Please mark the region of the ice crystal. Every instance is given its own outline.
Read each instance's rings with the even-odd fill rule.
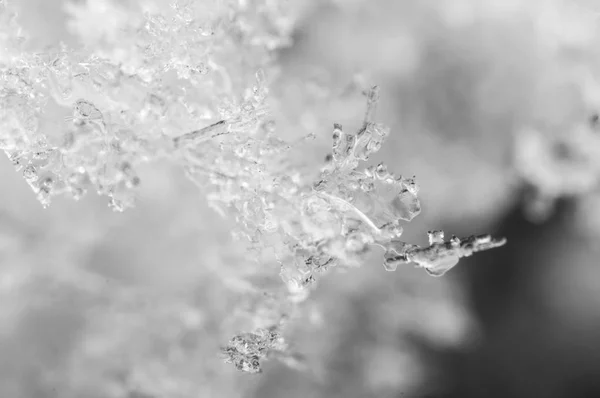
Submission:
[[[279,325],[266,328],[258,329],[250,333],[247,332],[234,336],[222,350],[221,354],[226,363],[232,363],[239,370],[250,373],[262,373],[261,360],[269,358],[273,358],[278,360],[291,367],[302,368],[302,360],[299,355],[291,352],[287,343],[281,334]]]
[[[20,169],[29,165],[53,180],[52,187],[42,185],[42,180],[34,181],[30,172],[28,182],[44,206],[48,206],[53,196],[68,194],[78,199],[90,190],[109,197],[109,205],[120,211],[135,204],[135,186],[140,182],[136,174],[140,164],[161,156],[173,157],[173,138],[219,116],[219,103],[227,102],[240,91],[253,71],[269,63],[269,56],[276,48],[287,45],[292,19],[283,3],[277,6],[260,0],[252,2],[213,1],[208,4],[178,0],[168,6],[152,1],[143,2],[135,13],[117,2],[105,0],[100,2],[68,3],[66,9],[71,18],[70,27],[86,45],[82,50],[63,46],[38,53],[24,50],[18,42],[11,42],[15,55],[0,59],[0,122],[4,128],[0,132],[0,146]],[[249,127],[258,110],[250,102],[226,105],[228,113],[240,110],[235,121],[224,114],[233,133]],[[17,31],[11,2],[2,2],[0,18]],[[174,140],[176,145],[192,138],[198,146],[195,133]],[[257,101],[265,94],[260,81],[255,97]],[[245,65],[228,65],[229,61],[241,58]],[[6,31],[0,38],[10,42],[14,36]],[[251,48],[249,54],[236,54],[241,48]],[[129,166],[126,174],[121,171],[124,162]],[[111,20],[110,24],[97,22]]]

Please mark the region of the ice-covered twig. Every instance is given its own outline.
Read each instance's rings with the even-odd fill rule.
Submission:
[[[460,258],[470,256],[474,253],[503,246],[506,242],[505,238],[495,239],[488,235],[484,235],[470,236],[462,239],[454,236],[448,241],[443,241],[443,232],[439,231],[430,232],[430,245],[426,247],[417,246],[398,241],[392,241],[385,254],[384,267],[391,271],[396,269],[399,264],[415,263],[421,267],[425,268],[427,272],[433,276],[441,276],[456,265]]]

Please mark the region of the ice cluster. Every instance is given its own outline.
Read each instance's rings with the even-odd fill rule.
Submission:
[[[318,178],[312,183],[304,181],[301,176],[292,174],[281,175],[277,170],[265,166],[258,175],[260,183],[254,186],[244,199],[244,187],[238,183],[228,184],[226,196],[222,192],[213,199],[228,197],[232,199],[231,208],[237,201],[238,219],[244,227],[241,235],[256,244],[257,251],[278,242],[273,247],[281,267],[281,276],[291,292],[297,294],[311,288],[321,275],[333,267],[346,267],[359,266],[370,251],[377,247],[385,249],[384,268],[393,272],[399,264],[415,264],[434,276],[441,276],[456,264],[460,259],[476,252],[503,246],[505,239],[497,240],[488,235],[473,236],[462,239],[454,237],[445,243],[442,231],[430,231],[430,246],[422,247],[402,241],[403,224],[412,220],[421,210],[417,194],[419,189],[414,177],[407,178],[391,173],[383,163],[360,169],[359,165],[380,149],[383,141],[389,134],[389,129],[373,121],[379,94],[377,86],[365,91],[367,99],[367,111],[362,125],[356,134],[345,133],[339,124],[334,124],[332,136],[332,154],[327,156]],[[260,372],[259,359],[267,357],[265,346],[279,352],[280,339],[264,339],[265,332],[236,336],[224,350],[228,360],[240,368],[253,372]]]
[[[298,143],[285,141],[268,109],[269,78],[277,73],[274,55],[277,49],[289,45],[294,19],[291,4],[269,0],[241,1],[142,1],[135,5],[107,0],[70,4],[66,8],[70,31],[80,39],[80,46],[61,45],[38,51],[27,48],[27,37],[21,35],[16,8],[7,0],[0,2],[0,47],[8,50],[0,56],[0,145],[45,208],[59,194],[81,199],[90,191],[106,196],[112,209],[120,212],[135,205],[137,187],[143,183],[138,172],[141,164],[164,158],[178,164],[203,193],[217,213],[237,221],[234,236],[248,245],[249,260],[259,263],[268,250],[281,268],[280,274],[289,291],[287,301],[298,304],[323,273],[335,267],[357,267],[374,248],[384,248],[384,269],[394,271],[399,264],[414,263],[437,277],[455,265],[459,258],[505,243],[483,235],[444,242],[442,233],[434,233],[428,248],[405,243],[400,239],[405,223],[411,221],[421,210],[415,178],[391,173],[384,164],[364,167],[366,160],[380,149],[390,130],[374,120],[380,91],[376,86],[365,91],[367,108],[363,123],[354,135],[338,124],[333,125],[332,148],[316,177],[302,173],[286,161]],[[238,334],[223,349],[223,356],[241,370],[257,374],[260,370],[260,360],[273,355],[289,364],[298,363],[281,334],[281,322],[272,326]],[[111,24],[103,24],[103,16],[110,15]],[[315,138],[308,132],[302,142]]]

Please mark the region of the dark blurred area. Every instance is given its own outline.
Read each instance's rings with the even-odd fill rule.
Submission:
[[[439,396],[452,397],[590,397],[599,395],[600,355],[600,342],[597,332],[600,320],[597,308],[598,297],[598,250],[590,239],[579,231],[573,221],[576,204],[572,199],[559,202],[554,216],[542,225],[529,222],[524,216],[521,208],[516,207],[504,216],[496,233],[511,237],[511,243],[497,253],[483,254],[475,260],[465,262],[460,273],[468,292],[470,304],[482,330],[481,340],[467,353],[437,353],[448,382],[447,392]]]

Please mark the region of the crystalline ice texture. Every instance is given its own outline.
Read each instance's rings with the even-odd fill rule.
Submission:
[[[277,326],[266,329],[259,329],[251,333],[244,333],[237,335],[230,340],[226,347],[222,348],[222,355],[227,363],[233,363],[239,370],[250,373],[260,373],[262,370],[260,360],[266,358],[270,351],[282,351],[287,348],[285,342],[281,336]]]
[[[414,263],[423,268],[432,276],[441,276],[456,265],[461,257],[467,257],[477,252],[499,247],[506,243],[505,239],[496,240],[488,235],[471,236],[466,238],[460,239],[456,237],[452,237],[449,241],[443,241],[443,233],[440,231],[434,231],[430,236],[430,246],[426,247],[421,247],[396,241],[389,246],[384,257],[384,266],[386,270],[394,270],[400,264]]]
[[[432,245],[438,243],[443,243],[444,241],[444,232],[440,230],[435,230],[437,231],[429,231],[428,234],[429,244]]]

